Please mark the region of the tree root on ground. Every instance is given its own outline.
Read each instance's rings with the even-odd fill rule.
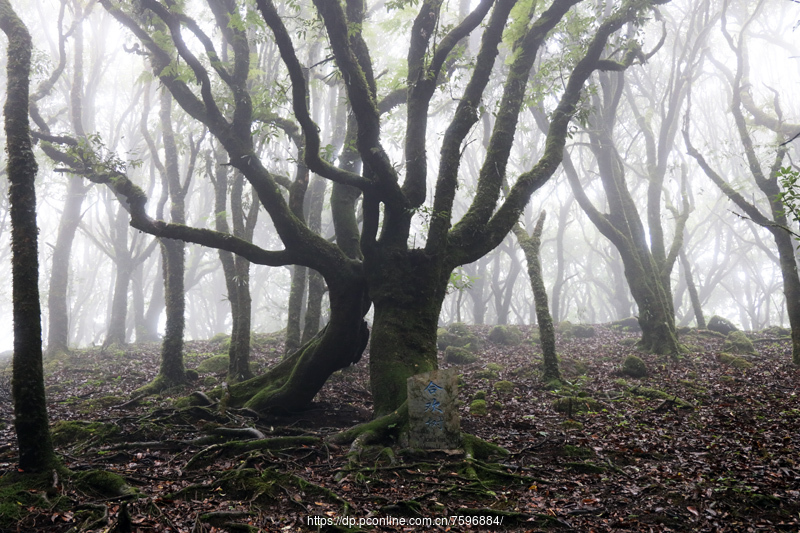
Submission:
[[[237,499],[245,500],[251,503],[256,503],[260,500],[265,499],[271,502],[278,498],[280,491],[287,493],[290,497],[290,501],[302,502],[296,499],[302,493],[312,498],[325,497],[342,506],[342,515],[348,515],[355,507],[348,501],[330,489],[311,482],[295,474],[280,472],[272,468],[267,468],[260,471],[253,468],[242,468],[229,471],[219,472],[214,483],[189,485],[168,497],[183,499],[197,499],[198,496],[210,494],[221,489],[227,494]],[[294,495],[291,489],[295,489]]]
[[[323,444],[319,437],[299,436],[293,437],[278,437],[245,441],[233,441],[213,444],[205,448],[193,456],[186,464],[185,469],[189,470],[204,467],[219,456],[237,456],[253,450],[283,450]]]
[[[166,390],[171,388],[185,385],[189,380],[178,381],[172,380],[161,374],[159,374],[154,380],[134,391],[133,394],[138,399],[148,396],[158,394]]]

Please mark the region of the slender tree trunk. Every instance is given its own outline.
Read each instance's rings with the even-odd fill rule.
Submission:
[[[12,378],[12,392],[14,404],[14,421],[19,451],[19,469],[28,472],[45,471],[57,463],[50,436],[42,364],[42,335],[38,283],[38,231],[36,219],[35,180],[37,165],[31,146],[28,112],[32,43],[26,27],[16,14],[8,0],[0,0],[0,28],[8,37],[7,60],[7,95],[4,109],[6,142],[8,158],[9,196],[11,223],[13,317],[14,325],[14,348]]]
[[[185,242],[176,240],[162,239],[162,252],[166,317],[165,335],[162,341],[161,354],[161,365],[159,375],[171,384],[181,383],[185,381],[185,369],[183,359],[183,348],[185,325],[185,292],[184,287],[185,279]],[[185,193],[180,182],[180,174],[178,166],[178,153],[171,120],[172,95],[166,90],[162,90],[161,94],[159,114],[164,146],[164,186],[168,188],[171,201],[170,216],[173,223],[186,224],[184,201]]]
[[[81,209],[87,190],[78,177],[70,178],[67,190],[67,196],[59,225],[57,238],[53,250],[51,271],[48,296],[48,335],[47,352],[48,356],[54,356],[69,351],[69,329],[70,324],[67,300],[70,270],[70,258],[74,239],[81,217]]]
[[[681,250],[679,257],[684,271],[684,275],[692,307],[695,315],[697,326],[700,329],[706,329],[706,323],[698,293],[693,277],[689,260],[684,250]]]
[[[527,262],[527,268],[535,301],[536,315],[539,328],[541,344],[543,352],[543,381],[547,382],[560,379],[555,341],[555,334],[552,317],[549,311],[547,294],[542,274],[540,250],[541,244],[541,237],[543,230],[546,214],[543,210],[530,237],[520,225],[516,225],[513,230],[525,255]]]
[[[303,314],[303,305],[305,298],[308,268],[302,266],[296,265],[292,267],[292,278],[288,302],[288,315],[284,353],[288,355],[296,351],[301,345],[301,337],[302,335],[301,326]]]
[[[167,239],[162,239],[164,264],[165,296],[167,313],[166,318],[165,334],[162,341],[160,374],[170,383],[182,383],[185,379],[185,370],[183,362],[183,337],[185,325],[184,313],[185,309],[184,288],[184,254],[185,242]],[[181,266],[174,266],[177,262]]]
[[[157,262],[150,299],[142,321],[142,328],[137,331],[137,342],[159,342],[158,325],[161,314],[165,306],[164,295],[163,266],[163,254],[157,254]]]
[[[115,228],[114,237],[114,261],[116,269],[114,286],[109,320],[106,338],[103,343],[104,348],[115,345],[126,345],[126,327],[128,303],[128,290],[133,268],[128,247],[128,214],[119,206],[114,222]]]

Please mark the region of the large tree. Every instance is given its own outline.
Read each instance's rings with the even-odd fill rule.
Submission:
[[[234,252],[255,263],[278,266],[294,264],[313,268],[323,276],[329,288],[330,320],[321,333],[266,374],[232,387],[232,401],[258,409],[301,407],[309,402],[332,372],[359,360],[369,332],[363,318],[372,302],[375,311],[370,348],[370,369],[375,415],[389,414],[404,403],[407,377],[437,368],[436,326],[452,271],[480,258],[500,244],[517,221],[531,194],[550,178],[560,164],[566,137],[586,80],[597,69],[618,70],[626,66],[607,54],[607,45],[625,24],[637,25],[657,1],[627,0],[598,21],[559,25],[577,9],[591,9],[574,0],[556,0],[542,12],[528,2],[482,0],[465,18],[449,22],[441,0],[425,0],[416,8],[409,38],[405,86],[382,95],[365,35],[368,23],[364,1],[313,1],[351,110],[344,151],[337,167],[322,152],[319,129],[308,109],[308,68],[300,62],[293,36],[296,20],[282,15],[271,0],[256,0],[258,11],[279,51],[291,85],[291,112],[303,135],[302,162],[312,172],[334,183],[331,202],[337,243],[332,243],[312,230],[293,210],[305,193],[308,181],[292,183],[287,199],[254,143],[254,123],[270,119],[251,89],[251,39],[242,20],[253,16],[228,0],[207,0],[223,44],[216,43],[181,6],[142,0],[134,11],[124,2],[101,0],[102,5],[143,43],[155,74],[188,114],[204,124],[226,150],[230,163],[251,183],[283,243],[283,250],[266,250],[228,234],[151,219],[145,209],[146,195],[118,170],[88,163],[82,172],[95,181],[109,184],[128,203],[134,227],[158,236],[194,242]],[[507,162],[535,60],[552,34],[574,44],[574,58],[563,66],[564,89],[550,96],[552,106],[546,143],[537,164],[508,180]],[[453,207],[465,142],[482,111],[490,77],[504,76],[496,116],[473,197],[466,212],[458,219]],[[439,149],[438,172],[430,184],[428,151],[437,135],[428,131],[435,93],[456,68],[468,68],[463,82],[450,85],[460,95],[447,120]],[[380,129],[385,113],[404,103],[403,164],[393,164]],[[464,67],[461,42],[481,24],[484,28],[478,54]],[[430,218],[424,239],[411,239],[413,220],[421,212]],[[186,42],[187,33],[204,49],[202,57]],[[230,60],[223,62],[218,46],[228,47]],[[501,48],[508,50],[506,63],[495,61]],[[358,198],[364,219],[359,226],[355,209]],[[434,193],[432,203],[425,203],[430,185]],[[501,200],[501,192],[506,181],[512,184]]]
[[[7,94],[4,108],[10,204],[11,226],[14,344],[12,379],[12,393],[14,405],[14,421],[19,449],[19,467],[24,471],[34,472],[43,471],[55,466],[56,460],[49,431],[42,362],[42,333],[38,283],[38,237],[35,180],[37,165],[32,149],[28,112],[32,45],[30,34],[7,0],[0,0],[0,28],[8,37],[7,60]]]

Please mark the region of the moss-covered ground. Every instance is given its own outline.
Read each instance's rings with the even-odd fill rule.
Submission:
[[[491,327],[454,327],[452,331],[478,340],[477,361],[456,366],[462,375],[459,407],[466,446],[460,450],[426,452],[363,437],[353,447],[330,438],[339,432],[371,419],[366,353],[359,366],[335,374],[309,409],[286,417],[235,410],[191,392],[212,390],[225,380],[225,367],[201,363],[225,351],[224,341],[187,343],[186,366],[200,370],[197,382],[130,402],[132,393],[158,373],[158,345],[134,346],[102,353],[95,348],[46,362],[48,395],[55,442],[71,475],[28,477],[17,472],[7,375],[0,363],[0,531],[106,532],[113,531],[171,532],[336,530],[308,526],[308,517],[341,518],[391,517],[453,520],[448,526],[413,529],[423,531],[641,531],[800,531],[800,370],[791,364],[789,342],[768,333],[750,335],[756,354],[724,356],[722,336],[686,329],[680,341],[692,348],[679,361],[635,351],[635,332],[595,325],[595,337],[562,336],[558,341],[563,381],[544,384],[541,380],[541,353],[532,328],[521,327],[522,343],[511,345],[489,340]],[[253,352],[254,366],[260,371],[275,363],[282,350],[280,337],[266,337]],[[647,365],[648,375],[635,380],[621,371],[628,355],[636,355]],[[349,531],[404,531],[403,527],[356,528]],[[473,526],[467,517],[491,518],[493,525]],[[471,407],[477,399],[485,410]]]

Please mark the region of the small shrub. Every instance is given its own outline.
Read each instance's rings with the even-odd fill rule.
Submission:
[[[494,384],[494,388],[496,392],[501,393],[509,393],[513,391],[514,387],[514,383],[504,380],[503,381],[499,381]]]
[[[646,365],[642,359],[634,355],[628,355],[624,361],[622,367],[622,373],[631,377],[638,378],[645,378],[648,374],[648,370]]]
[[[486,401],[482,399],[476,399],[471,402],[469,410],[471,415],[478,416],[485,416],[488,411]]]
[[[461,365],[474,363],[478,361],[478,356],[466,349],[454,346],[448,346],[445,350],[445,361],[449,363]]]
[[[493,372],[499,372],[503,370],[503,366],[499,364],[495,363],[489,363],[486,365],[486,369]]]

